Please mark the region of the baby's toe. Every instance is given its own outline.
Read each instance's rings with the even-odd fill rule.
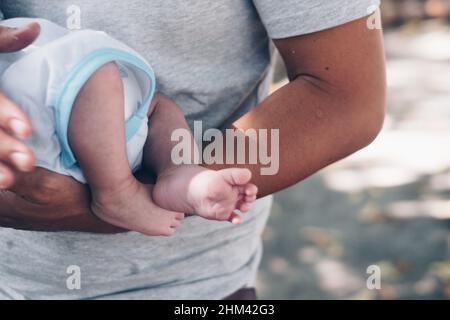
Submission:
[[[176,228],[180,226],[182,219],[184,216],[184,214],[176,213],[170,213],[172,214],[167,214],[164,220],[160,222],[160,230],[161,236],[168,236],[166,237],[172,236],[176,232]]]
[[[258,191],[258,189],[256,185],[252,184],[247,184],[245,187],[245,195],[248,196],[256,196]]]
[[[173,220],[170,226],[172,228],[177,228],[181,223],[181,221],[177,219]]]
[[[245,202],[242,202],[239,206],[238,210],[244,213],[248,212],[250,210],[250,206],[249,203]]]
[[[234,168],[228,168],[230,169],[225,169],[218,171],[218,172],[227,183],[233,186],[234,185],[235,186],[244,185],[250,181],[252,175],[250,170],[246,169]]]
[[[215,220],[220,221],[227,221],[229,218],[230,217],[230,213],[231,209],[223,209],[219,210],[216,210],[215,215]]]
[[[162,232],[161,236],[169,237],[174,235],[176,231],[176,228],[172,227],[168,228],[167,228]]]
[[[254,202],[255,200],[256,202],[257,195],[256,197],[256,193],[255,195],[245,196],[245,202],[250,203]]]
[[[174,234],[175,230],[176,229],[173,229],[169,226],[159,226],[157,227],[153,226],[151,227],[142,227],[141,229],[137,229],[137,231],[147,236],[159,236],[168,237]]]
[[[185,214],[183,213],[178,213],[175,215],[175,219],[180,221],[184,219],[185,218]]]
[[[242,222],[243,222],[241,217],[237,214],[233,212],[230,216],[229,219],[230,222],[236,225],[242,224]]]

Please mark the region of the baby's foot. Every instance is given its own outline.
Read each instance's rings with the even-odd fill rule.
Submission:
[[[249,182],[251,178],[251,172],[246,169],[231,168],[218,171],[208,170],[198,166],[178,166],[171,169],[159,176],[153,191],[154,201],[162,207],[177,211],[196,214],[207,219],[225,221],[230,221],[236,224],[242,223],[240,216],[233,211],[238,209],[242,212],[248,212],[250,208],[250,204],[256,200],[257,191],[257,187]]]
[[[94,190],[94,196],[91,207],[93,212],[101,219],[107,222],[125,229],[139,232],[149,236],[169,236],[174,234],[176,227],[178,227],[184,217],[184,213],[173,212],[167,211],[155,205],[151,197],[152,192],[149,186],[145,186],[133,178],[130,178],[130,180],[123,184],[115,190],[102,191]]]

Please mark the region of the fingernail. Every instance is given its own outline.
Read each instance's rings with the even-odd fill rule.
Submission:
[[[28,29],[31,25],[32,24],[28,24],[23,26],[22,27],[16,28],[12,31],[12,35],[15,36],[20,33]]]
[[[19,137],[24,138],[28,137],[27,136],[28,130],[28,127],[26,123],[20,120],[16,119],[13,119],[9,122],[11,130]]]
[[[29,166],[30,161],[30,157],[27,154],[19,152],[13,152],[15,153],[11,154],[11,159],[16,166],[17,166],[19,170],[26,171],[30,169],[30,164]]]
[[[28,30],[34,24],[32,23],[18,28],[13,28],[10,34],[16,41],[19,40],[19,35],[24,32]]]

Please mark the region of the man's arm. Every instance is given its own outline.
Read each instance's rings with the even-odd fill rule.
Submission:
[[[245,130],[250,129],[279,129],[280,165],[278,174],[272,176],[262,175],[260,171],[262,165],[246,165],[253,173],[253,182],[258,186],[260,197],[279,191],[304,179],[320,169],[353,153],[371,143],[378,134],[382,126],[385,113],[386,98],[385,61],[382,34],[382,30],[369,30],[366,25],[367,17],[335,28],[307,35],[278,40],[274,41],[287,67],[290,83],[275,92],[254,109],[234,123],[233,127]],[[211,165],[212,169],[221,169],[226,165]]]
[[[287,66],[291,82],[273,94],[257,107],[237,121],[233,126],[243,129],[280,129],[280,172],[274,176],[260,176],[260,165],[248,166],[253,171],[254,183],[259,186],[261,196],[275,192],[300,181],[323,167],[348,155],[370,143],[377,135],[382,125],[385,109],[385,70],[382,35],[380,30],[367,30],[365,18],[333,29],[308,35],[275,41]],[[109,226],[95,218],[87,207],[89,199],[88,192],[66,177],[40,169],[35,172],[27,175],[16,184],[16,190],[21,196],[12,195],[8,192],[0,193],[0,226],[8,226],[36,230],[73,230],[99,232],[115,232]],[[29,182],[30,175],[34,177],[35,184]],[[217,169],[224,166],[210,166]],[[45,182],[46,188],[41,186]]]
[[[70,177],[57,174],[37,167],[32,173],[16,173],[16,183],[12,191],[0,191],[0,226],[17,229],[40,231],[79,231],[101,233],[115,233],[124,231],[101,220],[90,211],[90,195],[89,188]]]

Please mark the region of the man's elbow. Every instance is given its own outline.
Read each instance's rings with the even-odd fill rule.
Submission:
[[[377,137],[381,131],[383,127],[386,113],[386,101],[382,100],[373,106],[371,112],[370,110],[369,116],[363,129],[363,134],[364,138],[365,138],[363,142],[364,146],[371,144]]]
[[[356,151],[370,145],[377,137],[382,130],[385,118],[387,106],[386,99],[386,89],[384,85],[380,90],[373,91],[369,94],[364,94],[364,98],[356,102],[357,106],[355,106],[354,117],[350,120],[354,123],[350,126],[353,132],[352,136],[354,140],[352,144],[354,145]]]

